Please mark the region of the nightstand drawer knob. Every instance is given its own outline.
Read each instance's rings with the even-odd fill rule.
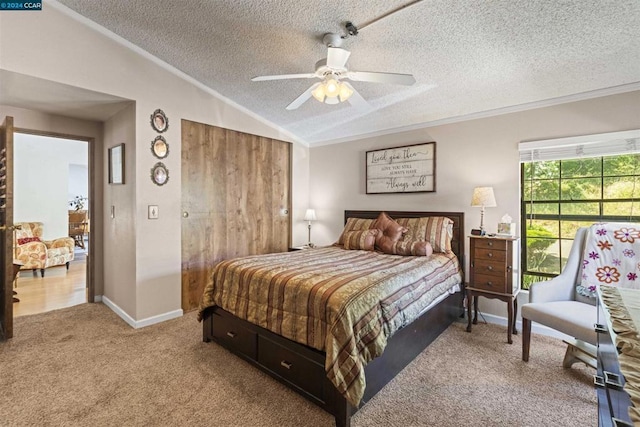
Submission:
[[[489,241],[491,242],[488,242],[488,246],[493,246],[493,242]]]
[[[232,332],[227,332],[226,335],[231,338],[232,338],[232,339],[236,337],[236,333]]]
[[[486,255],[490,258],[494,257],[493,256],[493,253],[490,252]]]
[[[487,284],[486,285],[490,287],[494,286],[492,285],[494,284],[490,281],[489,281],[485,283]]]
[[[487,266],[487,270],[492,271],[493,271],[493,266]]]

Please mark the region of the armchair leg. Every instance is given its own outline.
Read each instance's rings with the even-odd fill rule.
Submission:
[[[70,263],[68,260],[66,263],[66,270],[69,270]]]
[[[528,363],[530,350],[531,326],[531,320],[529,319],[523,318],[523,324],[522,355],[522,360]]]
[[[42,279],[44,277],[45,269],[40,269]]]
[[[37,269],[32,269],[33,275],[35,277],[37,277]]]

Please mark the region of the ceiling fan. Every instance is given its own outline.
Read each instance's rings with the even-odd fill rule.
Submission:
[[[389,83],[405,85],[411,85],[415,83],[415,78],[410,74],[385,73],[381,72],[349,71],[345,65],[351,53],[339,47],[343,39],[337,34],[329,33],[324,36],[323,41],[328,49],[327,57],[317,62],[315,66],[315,73],[309,73],[260,76],[250,79],[254,81],[262,81],[307,78],[317,78],[323,80],[314,84],[286,107],[287,111],[296,109],[313,96],[319,101],[329,104],[336,104],[346,101],[355,106],[363,106],[368,104],[350,83],[342,80],[361,81],[379,83]]]

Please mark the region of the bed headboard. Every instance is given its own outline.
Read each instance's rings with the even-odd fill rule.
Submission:
[[[452,249],[458,258],[464,269],[464,245],[465,241],[464,226],[464,212],[439,212],[417,211],[395,211],[383,210],[392,218],[414,218],[434,216],[444,216],[453,220],[453,228]],[[345,215],[344,220],[346,224],[347,219],[352,217],[370,219],[376,219],[382,211],[364,210],[345,210]]]

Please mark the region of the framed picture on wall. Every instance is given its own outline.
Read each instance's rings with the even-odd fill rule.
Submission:
[[[112,147],[108,149],[108,180],[109,184],[124,184],[124,162],[125,160],[124,143]]]
[[[169,123],[168,119],[165,113],[161,109],[157,109],[151,116],[151,124],[153,129],[160,133],[164,132],[168,129]]]
[[[412,145],[375,150],[366,152],[366,194],[436,192],[435,172],[436,142],[429,142]]]

